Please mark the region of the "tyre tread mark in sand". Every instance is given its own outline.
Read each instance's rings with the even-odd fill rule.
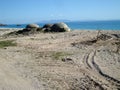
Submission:
[[[90,53],[87,53],[84,57],[83,61],[84,63],[85,65],[86,63],[86,67],[90,69],[92,69],[91,65],[88,63]]]
[[[99,65],[96,64],[94,58],[96,54],[96,51],[91,51],[93,52],[88,53],[85,55],[83,61],[84,59],[83,63],[85,64],[86,68],[93,71],[94,72],[96,72],[103,77],[108,81],[113,84],[117,86],[119,89],[120,87],[120,81],[102,72],[100,68],[99,69]],[[94,53],[93,54],[93,55],[90,54]],[[91,57],[90,58],[90,56],[91,56]]]
[[[99,67],[100,66],[96,64],[94,58],[94,57],[96,53],[96,51],[94,51],[94,55],[92,57],[92,62],[91,62],[98,73],[107,79],[107,80],[117,84],[118,85],[120,85],[120,81],[104,73],[103,73]]]

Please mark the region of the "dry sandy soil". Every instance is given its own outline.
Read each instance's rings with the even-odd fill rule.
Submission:
[[[77,30],[69,32],[61,33],[42,33],[24,36],[7,36],[9,37],[4,36],[4,34],[15,30],[6,30],[0,29],[0,41],[7,40],[13,40],[13,41],[18,44],[16,46],[12,46],[1,48],[0,49],[0,90],[120,90],[120,31],[100,31]]]

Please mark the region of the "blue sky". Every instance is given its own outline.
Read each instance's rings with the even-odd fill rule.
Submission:
[[[83,21],[90,20],[120,20],[120,0],[0,0],[0,23],[32,23],[41,21],[46,20],[55,20],[59,19],[74,20],[79,20]]]

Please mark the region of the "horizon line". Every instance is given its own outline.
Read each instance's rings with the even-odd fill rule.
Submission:
[[[52,20],[47,20],[37,21],[39,22],[35,21],[37,22],[33,22],[19,23],[0,23],[1,24],[24,24],[37,23],[35,24],[40,23],[51,23],[64,22],[88,22],[101,21],[120,21],[120,19],[111,19],[101,20],[103,19],[99,20],[76,20],[62,19],[52,19],[54,20],[50,19]]]

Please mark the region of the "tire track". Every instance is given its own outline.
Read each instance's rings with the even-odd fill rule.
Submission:
[[[83,60],[83,62],[87,68],[88,69],[92,69],[91,65],[88,63],[89,58],[90,54],[91,53],[87,53],[84,57]]]
[[[95,70],[102,76],[106,78],[106,80],[107,80],[117,85],[118,86],[120,86],[120,81],[102,72],[99,66],[99,65],[96,64],[94,57],[96,55],[96,51],[94,51],[94,55],[92,57],[92,61],[91,62]]]
[[[96,54],[96,51],[94,51],[87,53],[84,57],[84,61],[83,61],[87,69],[89,69],[89,70],[97,73],[103,77],[112,84],[113,84],[120,88],[120,81],[102,72],[102,71],[97,63],[96,63],[94,58]]]

